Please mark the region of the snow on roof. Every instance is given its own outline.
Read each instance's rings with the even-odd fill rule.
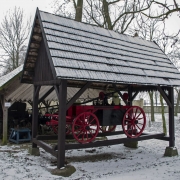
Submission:
[[[2,86],[9,82],[9,81],[21,72],[23,68],[23,65],[20,65],[20,66],[9,73],[5,75],[0,77],[0,88],[1,90]]]
[[[156,43],[141,39],[141,38],[120,34],[116,32],[91,25],[79,22],[73,20],[37,10],[37,19],[35,19],[35,23],[33,29],[32,34],[23,72],[22,82],[32,83],[32,78],[35,65],[36,59],[32,57],[33,53],[38,59],[38,50],[34,53],[34,48],[39,46],[34,44],[34,40],[38,39],[40,45],[40,41],[44,39],[49,56],[49,61],[52,61],[53,67],[57,78],[62,79],[88,81],[110,83],[156,85],[179,86],[180,82],[180,73],[174,65],[162,51]]]

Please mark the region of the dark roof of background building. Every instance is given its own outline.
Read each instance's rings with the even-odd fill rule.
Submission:
[[[133,37],[126,35],[120,34],[116,32],[92,25],[74,21],[74,20],[62,17],[37,10],[35,21],[33,28],[29,46],[23,71],[22,82],[29,83],[33,83],[33,73],[35,66],[36,59],[31,60],[31,56],[35,49],[37,50],[35,53],[37,58],[38,55],[38,45],[35,46],[32,40],[37,40],[36,44],[42,40],[43,37],[46,42],[47,50],[50,55],[49,61],[53,61],[53,66],[55,73],[56,79],[63,79],[83,81],[87,81],[108,83],[127,84],[159,85],[172,86],[180,86],[180,73],[174,65],[162,51],[156,43],[145,40],[138,37]]]
[[[9,73],[0,77],[0,92],[4,87],[5,89],[6,84],[7,84],[11,81],[17,76],[22,73],[23,65],[20,65],[20,66]]]
[[[19,101],[26,102],[30,101],[31,103],[33,100],[33,91],[34,89],[32,84],[24,84],[20,83],[20,78],[22,71],[22,65],[17,68],[9,73],[5,75],[0,77],[0,95],[4,95],[5,100],[9,102],[9,101],[14,102]],[[84,101],[86,101],[90,99],[97,98],[99,94],[100,91],[96,90],[88,89],[79,97],[79,100]],[[79,88],[74,88],[68,87],[67,92],[67,100],[70,100],[79,90]],[[43,100],[48,101],[58,101],[58,98],[55,91],[53,91]],[[52,88],[49,86],[42,86],[39,93],[39,97],[41,98],[44,94],[46,92]]]

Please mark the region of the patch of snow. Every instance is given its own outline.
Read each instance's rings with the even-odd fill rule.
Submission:
[[[163,157],[166,148],[170,144],[166,141],[152,139],[150,140],[140,141],[137,149],[126,148],[123,144],[117,145],[93,148],[74,150],[66,150],[66,161],[76,168],[76,172],[69,177],[62,177],[53,175],[49,172],[57,167],[57,163],[56,158],[51,155],[40,148],[40,156],[34,156],[30,155],[25,147],[27,144],[0,146],[0,180],[50,180],[108,180],[157,180],[180,180],[180,156],[170,157]],[[156,123],[147,123],[146,131],[155,132],[162,130],[161,121],[161,116],[156,114]],[[175,117],[175,123],[176,147],[180,152],[180,122],[179,117]]]

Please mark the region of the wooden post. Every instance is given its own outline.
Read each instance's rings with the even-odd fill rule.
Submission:
[[[32,138],[36,138],[38,131],[38,105],[39,93],[41,86],[36,86],[34,85],[33,100],[33,105],[32,120]],[[32,144],[32,148],[37,148],[37,144],[33,143]]]
[[[130,85],[128,88],[128,97],[129,95],[128,100],[128,105],[131,106],[132,106],[133,97],[132,94],[132,88]],[[138,148],[138,141],[133,141],[135,142],[126,142],[125,141],[124,146],[132,148]]]
[[[3,95],[1,97],[1,102],[3,113],[3,134],[2,145],[7,145],[8,137],[8,109],[9,108],[5,107],[5,99]]]
[[[168,105],[169,105],[169,147],[166,147],[165,151],[164,156],[173,157],[171,156],[176,156],[178,155],[178,151],[176,147],[175,146],[175,131],[174,116],[174,92],[173,87],[169,87],[171,88],[168,88],[168,93],[169,91],[168,98],[170,102]]]
[[[67,80],[63,80],[62,79],[61,84],[59,87],[59,93],[58,97],[59,101],[59,111],[58,128],[58,153],[57,164],[57,168],[60,169],[62,167],[64,167],[65,159],[65,137],[66,121],[66,107],[67,91]]]
[[[132,90],[131,86],[129,87],[128,88],[128,97],[129,95],[128,101],[128,105],[131,106],[132,106]]]
[[[172,106],[169,106],[169,135],[170,139],[169,143],[169,147],[174,147],[175,145],[175,131],[174,116],[174,92],[173,87],[170,87],[169,90],[169,101],[170,101]]]
[[[8,137],[7,138],[8,134],[8,109],[9,108],[5,107],[3,109],[3,134],[2,145],[7,145]]]

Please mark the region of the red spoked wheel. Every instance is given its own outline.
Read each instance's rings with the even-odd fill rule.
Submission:
[[[70,124],[66,124],[66,135],[69,135],[71,132],[71,125]],[[52,125],[52,129],[54,133],[54,134],[58,134],[58,125]]]
[[[143,109],[137,106],[133,106],[129,108],[126,112],[123,118],[122,125],[122,127],[124,132],[128,137],[133,138],[139,137],[142,133],[145,127],[146,123],[146,117],[144,112]]]
[[[115,130],[116,126],[117,125],[112,126],[114,125],[110,126],[100,126],[100,130],[103,132],[111,132]]]
[[[84,112],[80,114],[74,119],[72,126],[72,132],[75,139],[80,143],[88,143],[93,141],[96,137],[99,131],[99,122],[97,116],[90,112]]]

